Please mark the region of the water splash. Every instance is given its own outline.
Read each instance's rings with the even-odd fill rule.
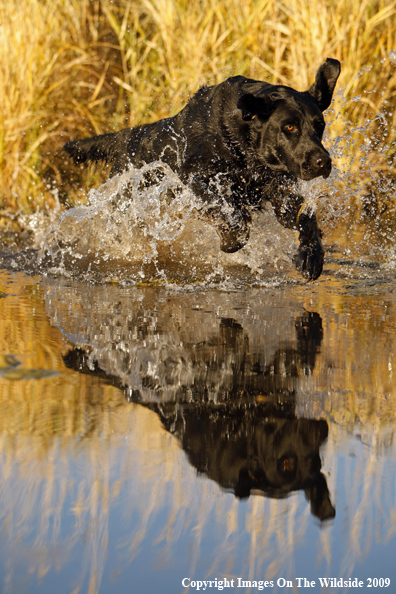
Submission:
[[[328,124],[324,140],[324,144],[331,154],[333,166],[330,177],[325,180],[318,178],[310,182],[300,182],[301,191],[305,197],[307,204],[317,211],[320,226],[324,232],[325,251],[336,253],[339,265],[346,258],[349,266],[351,259],[356,266],[372,264],[379,269],[389,270],[394,268],[396,260],[396,211],[394,199],[396,192],[396,178],[391,174],[394,145],[389,139],[389,125],[386,118],[393,115],[387,105],[387,101],[383,100],[381,105],[362,125],[350,126],[348,133],[339,133],[340,123],[342,128],[343,110],[349,102],[357,102],[363,100],[360,95],[347,99],[344,88],[335,95],[335,104],[326,117]],[[377,92],[366,90],[363,99],[370,104],[370,94]]]
[[[296,247],[294,233],[283,228],[277,221],[270,208],[255,216],[251,237],[246,247],[234,254],[226,254],[220,251],[220,240],[214,228],[204,220],[205,206],[165,163],[155,162],[138,169],[133,168],[122,174],[111,178],[97,190],[90,190],[88,206],[77,206],[62,214],[50,230],[39,253],[39,266],[53,273],[71,274],[108,281],[150,282],[154,281],[173,282],[178,281],[213,283],[227,282],[231,276],[236,280],[256,283],[263,279],[274,278],[278,272],[292,267],[291,259]]]

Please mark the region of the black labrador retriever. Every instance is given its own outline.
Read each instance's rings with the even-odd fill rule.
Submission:
[[[276,216],[282,225],[299,231],[299,246],[295,261],[296,267],[306,279],[314,280],[322,273],[324,253],[315,214],[303,207],[304,199],[296,188],[296,179],[311,180],[320,176],[327,178],[331,171],[331,158],[321,141],[325,126],[322,112],[329,107],[340,70],[340,63],[334,59],[328,59],[318,69],[314,83],[306,92],[299,92],[291,88],[237,76],[211,87],[201,87],[177,115],[149,124],[66,143],[63,148],[71,155],[76,163],[103,161],[113,163],[111,175],[122,173],[132,165],[136,167],[159,160],[168,164],[206,205],[205,211],[220,236],[220,247],[225,252],[236,252],[248,242],[252,210],[259,209],[267,200],[273,205]]]

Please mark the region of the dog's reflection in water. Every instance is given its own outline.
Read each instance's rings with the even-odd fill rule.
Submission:
[[[259,494],[281,499],[294,491],[303,490],[310,503],[312,514],[322,521],[335,517],[335,511],[331,502],[325,477],[321,471],[319,449],[329,435],[327,421],[292,418],[290,414],[283,415],[279,408],[277,417],[273,407],[268,407],[264,404],[231,406],[218,408],[205,406],[190,408],[167,404],[163,407],[159,405],[150,405],[160,416],[165,428],[177,436],[191,463],[199,472],[214,480],[224,489],[233,491],[237,497],[244,498]]]
[[[293,491],[303,490],[311,505],[311,513],[321,521],[332,519],[335,515],[325,477],[321,471],[320,447],[328,437],[327,421],[296,418],[296,402],[293,380],[312,373],[323,336],[321,317],[316,313],[307,312],[302,316],[297,316],[295,323],[297,343],[288,342],[276,351],[272,360],[266,365],[249,357],[249,342],[241,325],[231,318],[223,319],[219,326],[219,339],[195,346],[190,356],[198,372],[191,386],[182,390],[176,401],[146,402],[142,393],[126,389],[115,375],[110,379],[128,394],[128,400],[138,402],[156,412],[167,430],[177,437],[190,462],[199,472],[216,481],[223,489],[231,491],[240,499],[259,494],[275,498],[283,498]],[[208,391],[202,371],[210,362],[220,369],[233,352],[234,367],[231,380],[228,374],[227,386],[217,398],[216,402],[208,400]],[[98,366],[94,371],[87,364],[87,351],[76,347],[65,356],[65,364],[82,372],[102,374],[109,379]]]

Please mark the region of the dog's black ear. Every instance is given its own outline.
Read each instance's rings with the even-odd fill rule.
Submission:
[[[318,477],[314,480],[310,486],[305,489],[305,494],[311,505],[311,511],[314,516],[318,518],[321,522],[334,519],[336,511],[332,504],[326,480],[323,474],[319,473]]]
[[[257,114],[264,115],[270,115],[274,108],[274,102],[269,95],[261,96],[256,96],[250,93],[247,93],[240,98],[237,104],[237,108],[242,111],[242,120],[248,121],[254,118]]]
[[[317,71],[314,84],[309,88],[310,89],[306,92],[314,98],[322,112],[328,108],[331,102],[334,89],[341,70],[341,65],[339,61],[335,59],[327,58],[326,62],[320,66]]]

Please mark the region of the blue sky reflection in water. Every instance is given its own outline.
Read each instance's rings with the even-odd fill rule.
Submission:
[[[396,582],[394,555],[396,532],[395,370],[396,312],[392,283],[349,282],[349,288],[330,275],[314,285],[294,285],[229,293],[214,291],[182,293],[150,288],[121,288],[3,273],[0,278],[2,324],[0,332],[0,430],[1,464],[0,503],[1,533],[0,567],[3,592],[182,592],[182,578],[265,580],[328,577],[391,578],[391,592]]]

